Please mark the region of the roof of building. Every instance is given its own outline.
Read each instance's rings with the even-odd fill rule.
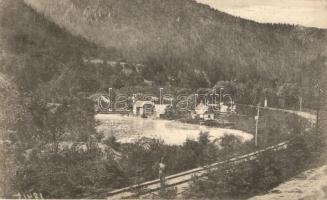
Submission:
[[[208,107],[202,102],[201,103],[197,105],[195,109],[195,113],[200,115],[204,114],[208,111]]]
[[[161,114],[163,114],[167,111],[165,110],[171,105],[169,104],[156,104],[155,107],[155,111]]]
[[[134,107],[145,107],[143,106],[148,104],[149,106],[149,104],[153,106],[155,106],[155,104],[153,102],[149,101],[137,101],[134,103]]]

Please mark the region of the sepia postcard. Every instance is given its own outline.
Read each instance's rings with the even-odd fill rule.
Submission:
[[[0,199],[202,199],[225,200],[327,200],[327,0],[0,0]]]

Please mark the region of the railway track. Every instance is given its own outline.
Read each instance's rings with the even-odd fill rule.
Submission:
[[[166,187],[172,187],[184,184],[191,181],[193,176],[201,177],[205,176],[208,172],[208,170],[214,170],[225,167],[229,165],[235,165],[256,159],[259,155],[265,152],[272,151],[278,151],[287,148],[290,141],[285,141],[278,144],[256,151],[243,155],[239,156],[223,161],[222,161],[205,166],[197,168],[191,170],[168,176],[165,178]],[[121,199],[136,198],[140,196],[146,195],[156,191],[160,191],[160,179],[155,179],[157,180],[150,181],[116,190],[107,193],[107,199]],[[314,115],[306,112],[302,112],[275,108],[260,107],[260,108],[270,110],[285,112],[289,113],[293,113],[305,118],[314,124],[315,119]],[[255,106],[249,106],[252,107],[257,107]]]
[[[259,154],[269,151],[278,151],[286,148],[290,141],[286,141],[273,146],[268,147],[251,153],[239,156],[223,161],[215,163],[202,167],[196,168],[191,170],[176,174],[172,175],[166,177],[166,187],[171,187],[185,183],[191,181],[193,176],[201,177],[206,175],[209,170],[214,170],[225,167],[229,165],[235,165],[256,159]],[[141,195],[145,195],[160,190],[160,180],[156,178],[156,180],[134,185],[120,189],[112,191],[107,194],[108,199],[122,199],[133,198],[137,197]]]

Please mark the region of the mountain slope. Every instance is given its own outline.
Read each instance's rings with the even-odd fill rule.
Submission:
[[[132,62],[144,63],[159,71],[170,75],[166,77],[151,76],[165,80],[179,80],[184,72],[196,77],[197,69],[206,73],[199,78],[208,77],[209,83],[213,84],[219,80],[243,80],[259,78],[255,75],[260,74],[259,79],[266,80],[272,84],[281,81],[292,81],[294,74],[301,71],[301,67],[317,57],[321,53],[326,54],[327,35],[325,30],[286,25],[261,24],[228,15],[191,0],[142,0],[134,1],[122,0],[118,1],[110,0],[98,0],[94,1],[78,0],[24,0],[27,4],[73,34],[81,36],[101,46],[108,48],[113,48],[122,53],[123,57]]]
[[[81,92],[87,92],[92,93],[101,87],[102,83],[106,84],[106,80],[110,83],[109,76],[119,76],[121,66],[99,66],[89,67],[83,60],[97,56],[105,58],[108,60],[121,60],[122,56],[118,52],[113,49],[99,47],[81,37],[75,36],[71,34],[54,23],[46,19],[45,16],[36,12],[25,4],[22,0],[0,0],[0,9],[0,72],[6,75],[17,87],[22,93],[27,92],[34,92],[44,96],[44,98],[52,98],[58,96],[72,95]]]
[[[297,105],[299,92],[305,91],[304,102],[314,104],[312,85],[318,67],[314,62],[320,54],[326,55],[326,30],[280,25],[260,24],[225,14],[189,0],[174,1],[170,0],[140,0],[131,2],[126,0],[115,1],[107,0],[86,1],[78,0],[59,0],[55,1],[41,0],[1,0],[0,13],[0,46],[2,50],[0,55],[1,71],[24,92],[36,91],[48,100],[58,96],[73,95],[81,92],[90,94],[107,91],[108,86],[117,89],[126,87],[128,91],[149,92],[150,88],[144,86],[149,85],[176,88],[184,87],[189,88],[211,87],[219,81],[232,81],[237,88],[239,102],[252,103],[267,94],[272,106],[283,95]]]

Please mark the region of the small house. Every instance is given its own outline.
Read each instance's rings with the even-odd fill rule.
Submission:
[[[153,102],[149,101],[136,101],[133,106],[133,114],[137,116],[142,116],[146,117],[151,116],[154,114],[154,110],[155,104]]]
[[[235,104],[227,105],[226,105],[222,103],[220,105],[220,113],[236,113],[236,106]]]
[[[215,115],[213,111],[212,107],[210,107],[206,105],[202,102],[200,104],[196,106],[194,113],[192,117],[195,118],[197,118],[205,120],[213,120],[215,119]]]
[[[164,114],[165,115],[167,110],[170,106],[170,104],[156,104],[155,107],[154,112],[155,110],[155,115],[157,118],[161,118]]]
[[[230,109],[229,108],[228,106],[223,104],[224,103],[220,103],[220,112],[223,113],[228,113]]]

